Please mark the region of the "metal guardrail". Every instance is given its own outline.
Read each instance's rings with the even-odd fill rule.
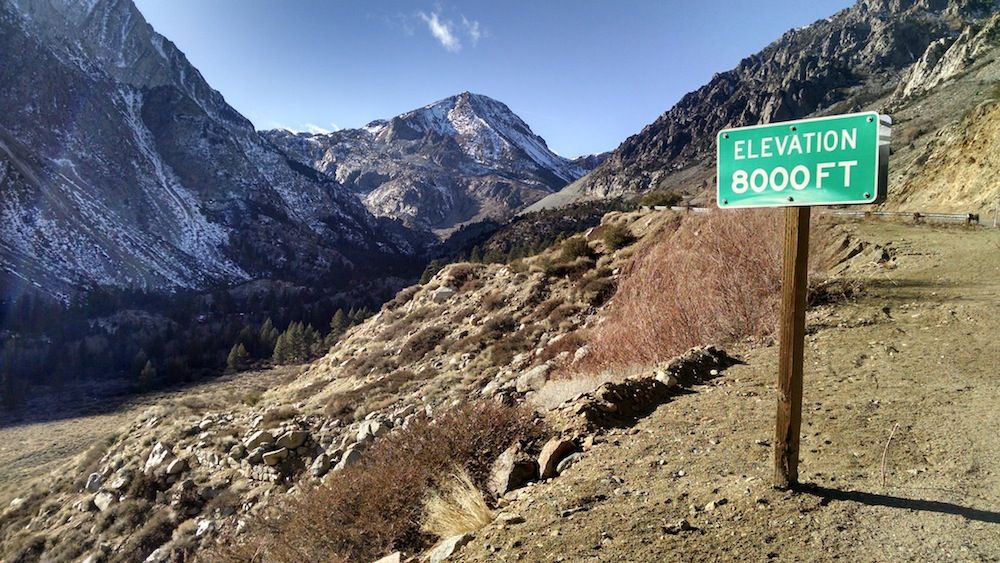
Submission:
[[[953,214],[947,213],[930,213],[914,212],[892,211],[860,211],[830,210],[824,212],[827,214],[841,216],[864,218],[877,217],[911,218],[916,222],[921,222],[927,220],[946,222],[960,222],[968,225],[980,223],[980,215],[972,213]]]
[[[963,223],[967,225],[980,224],[980,215],[975,213],[936,213],[893,211],[861,211],[839,210],[820,210],[819,213],[846,217],[867,218],[877,217],[912,218],[915,222],[932,221]],[[667,206],[640,206],[645,210],[665,211],[667,210],[686,213],[708,213],[716,209],[704,207]],[[995,221],[993,227],[997,226]]]

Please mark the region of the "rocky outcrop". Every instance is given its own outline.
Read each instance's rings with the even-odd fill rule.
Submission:
[[[721,371],[739,362],[724,351],[712,346],[695,348],[669,362],[652,373],[628,378],[619,382],[606,382],[593,391],[568,400],[559,408],[565,413],[575,418],[576,422],[585,427],[608,427],[628,425],[634,422],[636,418],[647,414],[660,404],[667,401],[676,391],[677,385],[689,386],[702,383],[716,377]]]
[[[966,71],[981,56],[1000,42],[1000,14],[996,14],[981,25],[975,23],[963,29],[957,38],[945,37],[936,40],[929,45],[919,60],[905,72],[894,95],[895,100],[900,103],[910,97],[917,96]]]
[[[693,194],[709,191],[713,177],[710,167],[696,170],[692,167],[712,159],[715,134],[723,128],[792,119],[822,113],[842,113],[868,107],[877,100],[884,100],[898,88],[902,94],[913,94],[963,70],[989,44],[995,43],[995,23],[982,23],[998,9],[997,3],[954,0],[859,0],[855,5],[828,18],[788,32],[761,51],[744,59],[736,68],[714,76],[709,83],[691,93],[639,133],[625,140],[600,166],[579,181],[530,208],[539,209],[582,200],[639,193],[656,189],[682,189]],[[687,174],[674,174],[689,168]]]

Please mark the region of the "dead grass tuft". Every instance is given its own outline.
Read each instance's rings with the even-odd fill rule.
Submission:
[[[490,523],[493,515],[486,502],[482,492],[473,482],[465,469],[457,468],[451,477],[450,481],[428,495],[424,503],[425,517],[422,529],[426,532],[440,538],[444,538],[476,531]]]
[[[281,405],[269,408],[264,412],[261,424],[265,426],[269,426],[292,418],[298,415],[299,411],[291,405]]]

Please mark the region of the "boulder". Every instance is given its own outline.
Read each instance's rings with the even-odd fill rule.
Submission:
[[[502,526],[508,526],[520,524],[526,521],[524,517],[518,514],[514,513],[501,513],[495,520]]]
[[[157,442],[154,446],[146,460],[143,471],[148,475],[153,475],[163,469],[176,458],[169,446],[161,442]]]
[[[175,459],[167,465],[166,470],[166,475],[177,475],[183,472],[188,468],[188,463],[183,459]]]
[[[273,435],[268,430],[262,430],[253,433],[245,440],[244,445],[248,450],[252,450],[258,447],[266,444],[273,443],[274,439]]]
[[[487,486],[490,492],[498,498],[509,492],[522,487],[538,478],[538,463],[525,453],[518,443],[503,452],[493,464]]]
[[[538,463],[541,479],[554,477],[558,474],[557,467],[560,461],[561,461],[576,450],[576,446],[573,441],[560,438],[551,438],[543,447],[539,456]]]
[[[275,466],[288,457],[289,452],[287,448],[281,448],[276,450],[267,452],[262,455],[262,459],[265,464],[269,466]]]
[[[332,465],[330,457],[324,453],[316,457],[310,468],[311,475],[318,478],[328,473]]]
[[[447,286],[441,286],[432,292],[431,296],[432,300],[436,303],[443,303],[449,300],[453,296],[458,292],[455,289]]]
[[[247,449],[244,445],[240,444],[235,444],[229,451],[229,456],[233,459],[238,461],[246,457],[247,453]]]
[[[439,563],[446,560],[463,546],[472,540],[472,534],[459,534],[461,535],[452,536],[443,540],[432,549],[429,555],[429,559],[430,563]]]
[[[388,432],[389,428],[387,424],[374,420],[366,420],[360,424],[357,436],[357,441],[361,443],[365,443],[373,439],[381,436]]]
[[[247,462],[253,465],[258,464],[262,462],[262,457],[266,452],[265,448],[258,446],[248,453],[247,458]]]
[[[373,563],[401,563],[402,559],[402,553],[397,551],[378,560]]]
[[[569,455],[557,464],[556,470],[557,474],[561,474],[572,465],[584,456],[582,453],[577,452]]]
[[[354,448],[350,448],[343,454],[342,458],[335,468],[337,472],[353,465],[359,461],[361,457],[361,452]]]
[[[118,492],[122,492],[126,490],[131,481],[131,475],[128,471],[120,474],[116,474],[114,478],[109,481],[107,488],[112,491]]]
[[[103,483],[103,476],[99,473],[95,472],[90,474],[88,478],[85,486],[85,490],[92,493],[96,493],[100,488]]]
[[[197,526],[195,536],[200,537],[213,532],[216,530],[217,526],[214,520],[208,519],[201,519],[197,521]]]
[[[289,449],[290,450],[301,447],[307,440],[309,436],[308,432],[300,430],[291,430],[281,435],[276,442],[277,446]]]
[[[106,510],[118,500],[117,496],[107,491],[103,491],[96,494],[93,499],[93,504],[102,512]]]
[[[526,393],[530,391],[536,391],[541,390],[547,380],[548,374],[551,369],[551,364],[545,363],[530,369],[519,376],[516,381],[515,388],[520,393]]]

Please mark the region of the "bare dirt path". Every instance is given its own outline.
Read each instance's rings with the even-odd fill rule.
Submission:
[[[801,492],[777,492],[771,486],[776,346],[747,352],[745,365],[735,366],[695,393],[679,396],[630,429],[613,431],[559,478],[530,488],[506,510],[522,515],[527,521],[504,529],[491,525],[460,551],[460,559],[474,561],[1000,561],[1000,330],[1000,231],[990,230],[876,223],[853,226],[863,240],[889,245],[883,261],[871,261],[854,272],[869,279],[869,289],[856,301],[820,308],[810,314],[807,341],[800,480],[813,486]],[[894,426],[898,425],[886,455],[883,484],[882,454]],[[679,520],[686,519],[693,530],[678,530]]]

